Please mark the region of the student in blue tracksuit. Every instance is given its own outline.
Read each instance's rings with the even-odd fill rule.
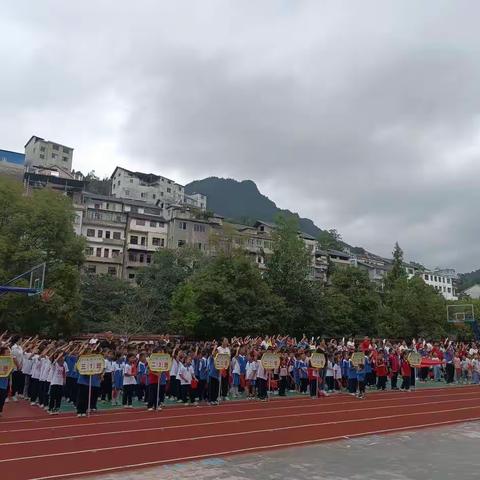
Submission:
[[[350,358],[349,362],[348,373],[348,391],[351,395],[355,395],[355,394],[357,390],[357,382],[358,384],[357,375],[357,370]]]
[[[366,385],[370,386],[374,386],[375,385],[372,366],[370,357],[367,355],[365,355],[364,363],[365,371],[365,379]]]
[[[365,365],[360,363],[357,367],[357,377],[358,389],[358,393],[357,397],[362,399],[365,395],[365,382],[366,374]]]
[[[207,350],[203,350],[201,355],[197,363],[198,365],[196,373],[195,373],[198,379],[198,385],[197,389],[199,401],[203,401],[208,399],[208,391],[207,387],[208,381],[208,367]]]
[[[215,367],[213,353],[208,359],[208,372],[209,392],[208,396],[210,405],[218,405],[219,381],[219,371]]]
[[[68,403],[75,404],[77,399],[77,384],[78,372],[76,368],[76,365],[78,358],[75,354],[66,354],[64,360],[68,368],[68,371],[66,377],[65,393],[65,397]]]

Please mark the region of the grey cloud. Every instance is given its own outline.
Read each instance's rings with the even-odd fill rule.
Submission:
[[[397,239],[409,257],[430,266],[452,266],[464,271],[479,267],[478,229],[472,215],[478,202],[480,101],[477,91],[480,77],[478,18],[480,7],[476,2],[421,4],[412,1],[350,2],[262,2],[258,4],[207,2],[176,5],[144,1],[138,8],[123,2],[104,1],[82,6],[53,1],[29,8],[20,2],[7,8],[3,23],[13,34],[10,47],[0,46],[0,59],[10,73],[0,79],[0,97],[5,114],[0,119],[0,136],[3,148],[18,149],[33,132],[76,146],[76,158],[81,168],[108,174],[118,162],[136,169],[156,171],[186,181],[212,175],[252,179],[279,205],[314,219],[319,226],[338,228],[349,242],[388,256]]]

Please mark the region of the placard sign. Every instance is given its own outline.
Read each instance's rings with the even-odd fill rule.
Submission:
[[[230,364],[230,355],[226,353],[222,354],[223,353],[220,353],[215,356],[214,361],[215,368],[219,370],[225,370],[229,368]]]
[[[95,375],[103,373],[105,365],[104,357],[99,354],[89,354],[85,355],[81,355],[78,359],[76,367],[80,375],[84,375],[89,376]]]
[[[9,376],[15,366],[13,359],[11,356],[0,356],[0,378],[4,378]]]
[[[407,359],[408,363],[412,366],[415,367],[419,367],[421,364],[422,359],[421,355],[417,352],[412,352],[408,354]]]
[[[172,363],[172,359],[170,355],[166,353],[152,353],[148,360],[148,365],[150,370],[155,373],[159,373],[163,372],[170,371],[171,365]]]
[[[312,368],[319,369],[324,368],[326,363],[326,359],[324,354],[319,352],[313,352],[310,358],[310,363],[312,367]]]
[[[278,354],[272,353],[267,353],[269,352],[265,353],[264,353],[261,359],[262,367],[266,370],[278,369],[280,365],[280,358]]]
[[[351,359],[352,363],[356,368],[359,364],[360,365],[365,363],[365,354],[362,352],[356,352],[352,354]]]

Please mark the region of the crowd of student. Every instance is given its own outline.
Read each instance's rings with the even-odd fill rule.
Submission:
[[[0,378],[0,414],[10,389],[11,401],[25,399],[52,414],[58,414],[62,401],[75,405],[78,416],[86,416],[88,408],[95,413],[99,400],[132,409],[134,397],[150,410],[161,409],[166,400],[197,405],[202,402],[217,406],[218,401],[241,396],[251,399],[266,400],[270,391],[283,397],[289,392],[316,397],[342,391],[363,398],[367,389],[409,391],[418,382],[480,383],[480,358],[477,344],[447,341],[429,342],[425,340],[399,341],[377,340],[366,337],[361,341],[348,340],[298,339],[286,336],[224,339],[220,342],[175,343],[167,335],[156,341],[129,343],[109,335],[102,340],[93,339],[85,342],[67,342],[12,337],[2,341],[3,334],[0,338],[0,356],[12,355],[15,367],[10,377]],[[100,352],[104,358],[104,373],[91,376],[81,375],[76,368],[79,355]],[[168,353],[171,357],[170,371],[155,373],[149,369],[148,357],[154,353]],[[266,371],[260,358],[267,352],[277,353],[280,361],[278,368]],[[230,366],[219,371],[215,365],[215,356],[220,353],[230,355]],[[324,353],[326,365],[319,369],[311,367],[312,352]],[[412,366],[408,356],[412,352],[416,352],[423,358],[420,365]],[[356,353],[357,362],[351,357]]]

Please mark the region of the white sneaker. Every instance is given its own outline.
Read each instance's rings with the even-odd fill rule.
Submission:
[[[153,408],[148,408],[148,411],[153,411]]]
[[[18,398],[15,394],[13,397],[12,395],[12,401],[14,402],[18,402]]]

